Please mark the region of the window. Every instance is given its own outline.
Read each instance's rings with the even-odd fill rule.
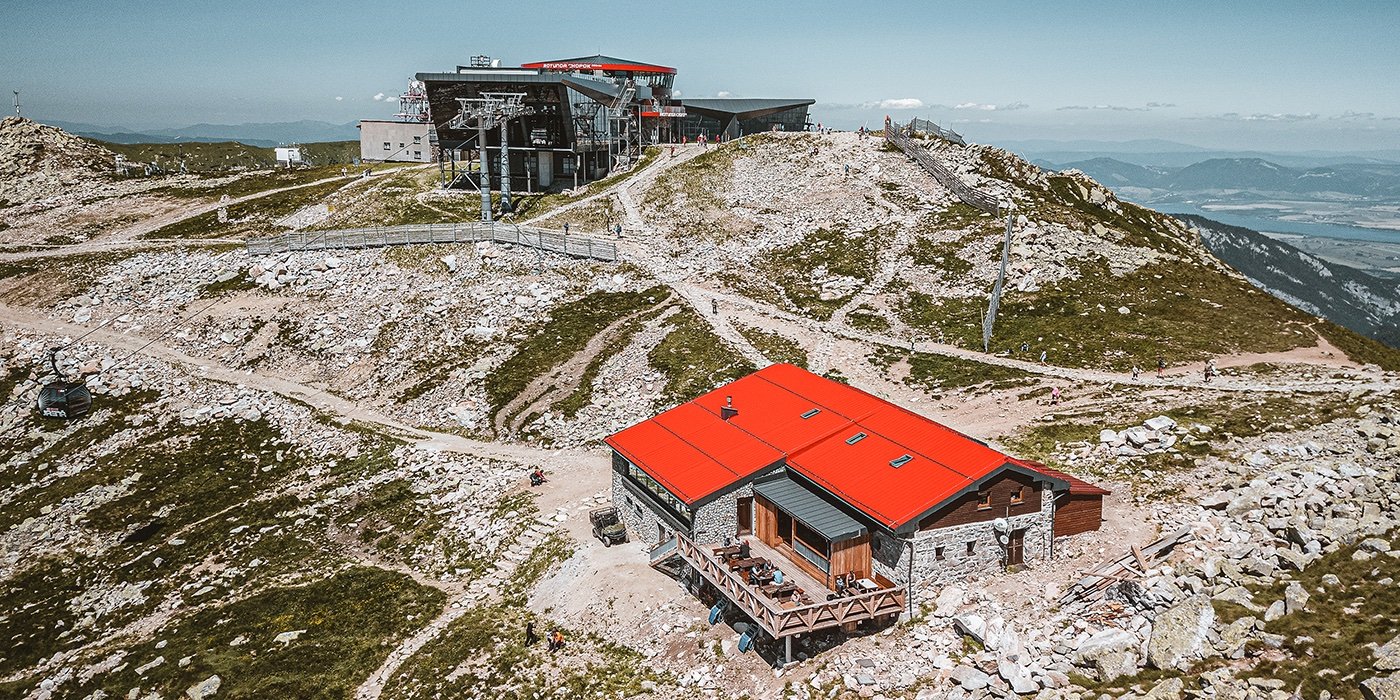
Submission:
[[[407,145],[403,142],[400,142],[398,145],[400,149],[402,149]]]
[[[891,467],[898,468],[912,460],[912,456],[908,454],[905,454],[889,462]]]
[[[1024,487],[1017,486],[1011,493],[1010,502],[1014,504],[1024,503]]]
[[[383,150],[391,150],[391,143],[389,142],[383,142]]]
[[[971,555],[975,554],[975,541],[968,541],[966,544],[966,554]]]
[[[418,160],[422,160],[422,155],[421,151],[414,151],[413,154],[414,159]]]
[[[417,135],[412,138],[414,139],[413,140],[414,144],[421,144],[421,141],[422,137]]]
[[[629,463],[629,476],[644,488],[649,491],[667,506],[686,519],[692,518],[692,513],[688,507],[647,474],[634,465]]]
[[[945,546],[937,546],[935,549],[935,560],[939,561],[943,561],[945,558]]]
[[[858,432],[845,440],[846,444],[853,445],[857,443],[867,437],[867,434],[863,432]]]
[[[819,414],[821,410],[817,408],[813,408],[800,415],[804,419],[809,419]]]
[[[978,495],[977,510],[985,510],[991,508],[991,496],[990,492],[980,492]]]

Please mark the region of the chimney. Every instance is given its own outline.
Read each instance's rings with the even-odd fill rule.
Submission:
[[[732,396],[726,396],[726,402],[725,406],[721,408],[721,418],[727,421],[739,413],[738,409],[733,408],[732,401]]]

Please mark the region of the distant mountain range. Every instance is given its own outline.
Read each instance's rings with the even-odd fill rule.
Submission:
[[[1216,194],[1246,192],[1264,196],[1296,195],[1312,198],[1323,198],[1341,195],[1375,201],[1400,201],[1400,164],[1384,163],[1347,163],[1303,169],[1289,167],[1259,158],[1211,158],[1179,168],[1140,165],[1105,157],[1063,163],[1037,162],[1041,166],[1056,170],[1078,169],[1110,187],[1119,188],[1133,187],[1156,191],[1153,198],[1160,198],[1165,194]]]
[[[1329,262],[1251,229],[1227,225],[1198,215],[1172,214],[1200,229],[1203,243],[1217,256],[1238,270],[1257,286],[1297,307],[1394,347],[1400,347],[1400,282],[1380,278],[1351,267]]]
[[[997,146],[1013,151],[1034,162],[1067,163],[1109,159],[1141,166],[1154,167],[1181,168],[1210,159],[1259,159],[1294,168],[1310,168],[1346,164],[1400,164],[1400,148],[1361,152],[1337,152],[1319,151],[1275,152],[1211,149],[1171,141],[1151,139],[1119,142],[1031,140],[998,142]]]
[[[203,123],[185,127],[147,130],[134,130],[121,127],[105,127],[82,123],[49,120],[43,122],[80,136],[121,144],[146,143],[216,142],[234,141],[263,148],[292,143],[307,143],[358,140],[357,121],[340,124],[311,120],[265,123],[252,123],[231,125]]]

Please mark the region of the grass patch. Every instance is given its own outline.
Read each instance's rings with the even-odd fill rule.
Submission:
[[[888,319],[879,311],[871,307],[863,305],[851,311],[846,316],[846,320],[849,325],[857,329],[875,333],[888,333],[892,328]]]
[[[736,350],[712,331],[711,327],[690,308],[684,308],[669,319],[672,329],[648,355],[649,364],[667,377],[663,400],[669,404],[677,404],[687,401],[720,385],[753,372],[757,369]]]
[[[154,638],[132,649],[131,663],[119,671],[100,676],[77,694],[101,688],[114,698],[137,686],[165,697],[182,697],[185,689],[217,674],[222,680],[217,698],[344,698],[352,696],[360,681],[378,667],[392,645],[439,613],[447,598],[441,591],[419,584],[407,575],[358,566],[305,586],[275,588],[223,606],[207,608],[167,624]],[[135,674],[134,668],[162,655],[167,661],[142,675]],[[298,638],[284,644],[273,641],[279,633],[306,630]],[[176,661],[187,656],[192,660],[183,669]],[[165,641],[165,648],[155,649],[155,640]]]
[[[935,241],[925,236],[918,236],[907,250],[913,264],[940,270],[953,277],[960,277],[970,272],[974,265],[959,255],[961,248],[960,241]]]
[[[1034,350],[1045,350],[1052,365],[1126,370],[1135,365],[1152,366],[1160,353],[1172,365],[1241,352],[1276,352],[1314,343],[1314,336],[1308,328],[1313,318],[1241,281],[1199,264],[1153,264],[1121,277],[1113,275],[1103,262],[1084,264],[1078,279],[1059,282],[1035,292],[1008,291],[1002,300],[993,337],[994,348],[1016,348],[1024,342]],[[966,348],[980,348],[984,298],[942,300],[910,291],[900,312],[910,326],[940,328],[949,341]],[[1119,314],[1118,307],[1128,307],[1130,314]]]
[[[789,363],[806,369],[808,365],[808,353],[796,342],[778,333],[736,323],[737,330],[772,363]]]
[[[800,242],[767,252],[756,261],[756,266],[763,277],[776,283],[792,307],[818,320],[827,320],[849,298],[822,299],[821,283],[831,278],[842,277],[854,278],[864,284],[877,274],[879,250],[887,243],[888,235],[878,229],[861,232],[849,233],[839,228],[823,229],[809,234]]]
[[[680,165],[661,174],[643,196],[643,204],[648,208],[657,208],[673,204],[681,205],[690,210],[719,209],[725,207],[721,194],[732,178],[734,165],[742,150],[732,145],[716,146]]]
[[[577,300],[563,304],[552,310],[548,319],[522,342],[514,354],[486,378],[485,386],[493,416],[538,377],[544,375],[582,350],[593,337],[617,320],[660,303],[669,296],[669,291],[659,285],[639,292],[593,292]]]
[[[947,391],[971,387],[985,387],[991,391],[1033,384],[1038,381],[1035,375],[1018,369],[930,353],[911,352],[890,346],[877,346],[874,352],[866,357],[871,364],[886,371],[900,361],[908,364],[909,374],[904,381],[906,385],[919,388],[936,395]]]
[[[320,201],[346,185],[350,180],[338,179],[333,181],[286,191],[228,205],[228,222],[218,223],[217,211],[212,211],[178,221],[142,235],[143,239],[178,239],[243,236],[254,234],[273,234],[281,231],[274,223],[308,205]]]
[[[199,291],[198,298],[212,298],[235,294],[244,291],[250,291],[258,289],[257,284],[244,273],[240,271],[234,277],[221,281],[215,281],[202,286]]]
[[[1326,320],[1320,320],[1315,327],[1316,331],[1331,344],[1346,354],[1349,359],[1360,364],[1373,364],[1379,366],[1383,371],[1400,372],[1400,350]]]
[[[555,403],[551,408],[568,417],[574,417],[581,410],[592,402],[594,383],[604,363],[627,347],[632,340],[648,323],[662,314],[669,305],[661,305],[651,311],[631,318],[608,340],[606,345],[589,363],[583,373],[575,390],[567,397]]]
[[[340,167],[351,163],[361,154],[359,141],[320,142],[300,145],[304,156],[317,166],[293,170],[276,169],[277,163],[274,148],[253,146],[236,141],[126,144],[114,143],[91,139],[104,148],[125,156],[131,163],[140,164],[154,162],[168,172],[178,172],[182,161],[191,173],[217,174],[242,169],[253,170],[275,168],[269,173],[259,173],[251,177],[257,178],[243,187],[255,186],[256,181],[283,181],[298,177],[315,179],[339,173]],[[283,175],[280,179],[270,176]]]

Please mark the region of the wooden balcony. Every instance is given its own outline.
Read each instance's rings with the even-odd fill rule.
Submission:
[[[888,587],[865,593],[803,605],[784,604],[767,596],[736,573],[730,571],[727,563],[714,556],[708,546],[696,544],[684,536],[677,533],[675,552],[693,567],[696,571],[775,639],[870,620],[896,616],[905,610],[906,590],[902,587]],[[829,591],[822,586],[814,590],[804,588],[812,598],[825,597]],[[776,561],[784,572],[795,570],[794,566],[785,566]]]

